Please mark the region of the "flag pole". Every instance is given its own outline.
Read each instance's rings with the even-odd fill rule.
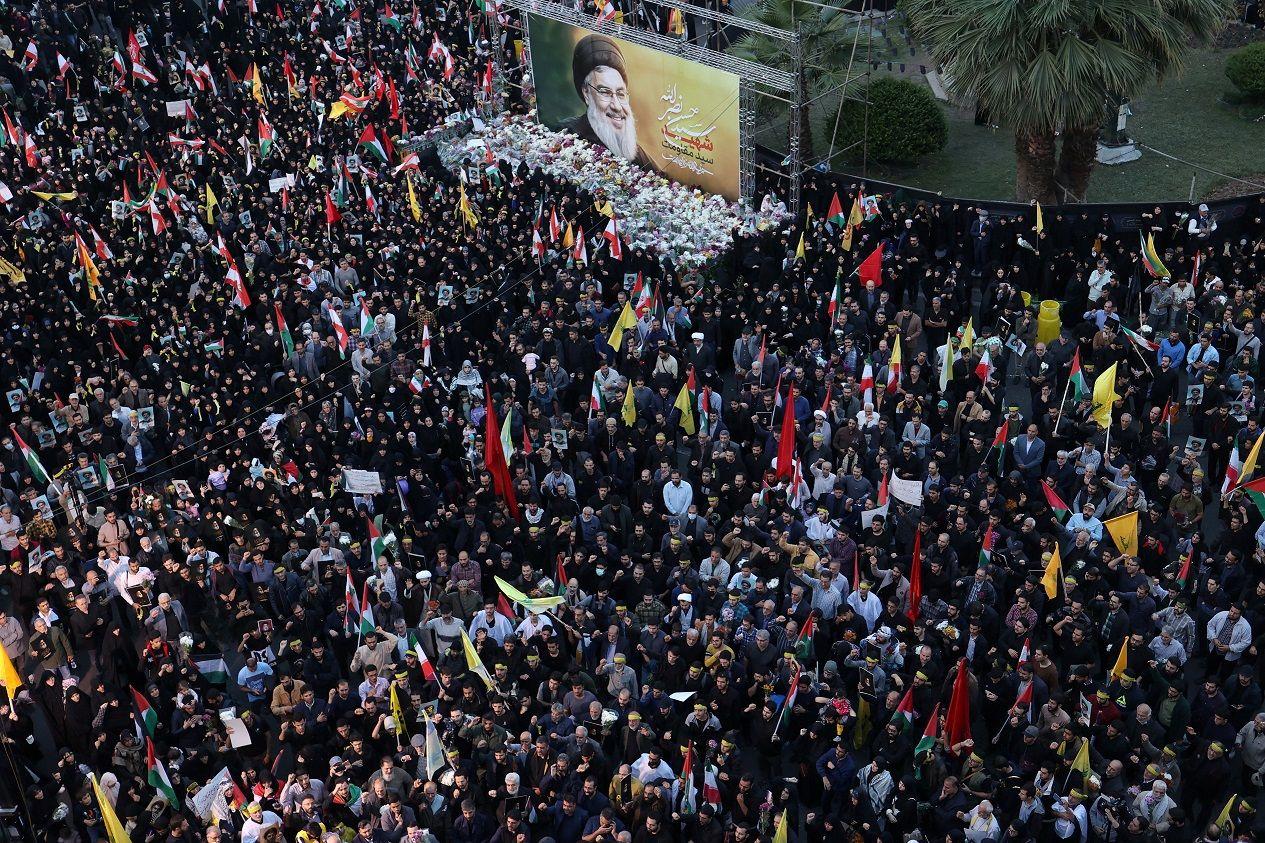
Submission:
[[[1071,377],[1069,374],[1062,399],[1060,403],[1060,410],[1050,437],[1057,436],[1058,430],[1065,411],[1066,401],[1070,392]]]

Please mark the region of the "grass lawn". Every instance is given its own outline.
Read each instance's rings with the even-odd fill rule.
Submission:
[[[1233,90],[1222,69],[1229,51],[1210,48],[1194,52],[1181,76],[1168,80],[1132,102],[1128,134],[1145,145],[1227,175],[1261,181],[1265,169],[1265,120],[1253,122],[1265,112],[1265,105],[1255,107],[1225,103],[1222,98]],[[912,168],[875,165],[870,170],[872,176],[954,196],[1013,199],[1014,181],[1013,137],[1008,130],[975,126],[972,112],[945,106],[950,128],[947,148]],[[1226,186],[1227,179],[1168,158],[1148,149],[1138,161],[1112,167],[1098,166],[1092,178],[1088,200],[1102,202],[1133,200],[1148,201],[1187,199],[1193,175],[1195,197]],[[1252,188],[1239,184],[1243,191],[1252,192]]]

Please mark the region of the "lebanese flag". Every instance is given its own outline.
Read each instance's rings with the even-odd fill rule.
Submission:
[[[620,237],[617,228],[616,218],[612,217],[608,222],[606,229],[603,232],[603,236],[609,244],[609,252],[612,258],[616,260],[622,260],[622,246]]]
[[[137,79],[148,84],[156,84],[158,80],[155,74],[139,61],[133,61],[131,71],[133,78]]]
[[[557,242],[561,236],[562,231],[555,206],[551,206],[549,220],[549,234],[551,242]]]
[[[110,260],[114,257],[107,243],[93,226],[89,226],[94,239],[94,250],[97,257],[103,261]]]
[[[1016,667],[1019,668],[1030,663],[1031,659],[1030,654],[1030,638],[1025,638],[1024,642],[1021,648]]]
[[[792,396],[794,389],[794,383],[792,382],[785,402],[777,457],[776,480],[791,479],[795,470],[793,464],[796,452],[796,436],[794,402]]]
[[[520,516],[512,482],[500,437],[500,426],[497,420],[490,390],[485,386],[485,463],[493,481],[493,488],[496,494],[504,500],[512,517],[517,521]]]
[[[22,146],[24,143],[25,133],[21,128],[20,123],[15,124],[8,114],[7,110],[3,110],[0,114],[2,114],[7,138],[9,143],[15,146]]]
[[[353,617],[359,613],[357,594],[352,577],[350,566],[346,570],[345,593],[344,597],[346,609],[344,623],[344,635],[349,635],[358,628],[358,622]]]
[[[163,216],[157,204],[151,197],[146,204],[150,218],[152,228],[155,235],[160,234],[167,230],[168,224]]]
[[[584,234],[582,227],[577,226],[577,231],[575,239],[575,243],[572,253],[572,258],[576,264],[582,263],[587,266],[588,261],[587,252]]]
[[[39,153],[30,134],[26,134],[24,140],[24,155],[27,166],[33,169],[38,169],[40,164]]]
[[[57,80],[62,81],[65,77],[73,68],[72,64],[58,51],[56,54],[56,60],[58,71]]]
[[[873,399],[874,376],[871,361],[867,358],[864,365],[860,383],[860,387],[863,393],[863,403],[871,403]]]
[[[975,369],[975,373],[982,383],[987,381],[992,374],[994,370],[988,350],[986,349]]]
[[[882,279],[881,275],[883,252],[883,246],[881,242],[874,250],[857,268],[857,273],[862,283],[873,281],[876,287],[882,286]]]
[[[1019,694],[1014,705],[1013,709],[1023,709],[1026,713],[1028,722],[1031,723],[1035,721],[1035,714],[1033,706],[1033,681],[1029,680],[1024,688]]]
[[[29,72],[33,70],[38,61],[38,51],[34,40],[30,40],[25,50],[24,54],[26,62],[25,69]]]
[[[431,368],[431,338],[428,324],[424,324],[421,342],[421,348],[423,356],[422,363],[424,368]]]
[[[334,333],[337,339],[341,357],[344,357],[349,344],[349,335],[346,329],[342,324],[340,318],[335,317],[331,322]]]
[[[546,246],[540,235],[539,227],[533,224],[532,233],[532,253],[536,255],[539,260],[544,258],[546,251]]]
[[[6,205],[13,201],[14,195],[9,187],[4,182],[0,182],[0,201]]]

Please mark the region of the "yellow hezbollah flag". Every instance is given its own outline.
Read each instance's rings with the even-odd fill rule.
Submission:
[[[125,830],[108,798],[102,790],[94,774],[89,774],[93,789],[106,831],[109,843],[131,843],[130,838]]]
[[[1038,234],[1042,233],[1044,228],[1043,215],[1042,209],[1040,203],[1036,201],[1036,220],[1035,229]]]
[[[1233,808],[1238,798],[1237,793],[1234,793],[1227,801],[1214,822],[1222,830],[1223,834],[1227,831],[1226,827],[1228,822],[1232,826],[1231,813]]]
[[[610,218],[614,218],[613,206],[608,199],[604,205],[600,205],[596,201],[594,204],[594,209],[598,212]]]
[[[0,273],[10,278],[14,283],[25,283],[26,279],[24,271],[6,259],[0,257]]]
[[[795,256],[796,260],[803,260],[805,257],[805,237],[803,233],[801,233],[801,237],[798,244]]]
[[[863,213],[860,201],[860,193],[855,197],[850,212],[848,220],[849,226],[854,227],[862,225],[864,221]]]
[[[621,416],[626,426],[631,427],[635,424],[636,418],[636,409],[632,382],[630,377],[621,409]]]
[[[260,71],[257,64],[252,63],[249,69],[248,78],[252,88],[252,94],[255,100],[262,105],[265,101],[264,92]]]
[[[772,843],[788,843],[789,837],[789,810],[785,810],[782,814],[772,839]]]
[[[397,734],[401,731],[407,732],[401,704],[399,699],[397,685],[393,680],[390,687],[390,705],[392,713],[396,723]]]
[[[959,349],[965,349],[969,355],[973,347],[975,339],[972,320],[969,317],[967,322],[963,328],[961,340],[958,345]]]
[[[11,700],[23,683],[21,677],[3,646],[0,646],[0,682],[8,693]]]
[[[1119,653],[1110,675],[1112,679],[1119,679],[1126,669],[1128,661],[1128,639],[1126,638],[1122,641]]]
[[[62,201],[67,201],[76,199],[78,195],[76,191],[58,192],[50,192],[31,190],[32,194],[45,201],[56,199]]]
[[[680,425],[688,435],[693,435],[696,431],[692,401],[688,381],[682,385],[673,406],[680,411]]]
[[[1246,460],[1243,464],[1239,474],[1237,478],[1236,483],[1241,486],[1246,482],[1256,467],[1263,439],[1265,441],[1265,430],[1258,436]]]
[[[1086,738],[1082,738],[1080,747],[1071,765],[1071,770],[1082,774],[1082,776],[1088,776],[1091,772],[1091,768],[1089,748],[1089,740]]]
[[[506,598],[512,602],[521,605],[530,610],[535,611],[546,610],[557,606],[565,602],[565,598],[560,596],[541,598],[531,598],[511,585],[500,577],[493,577]]]
[[[574,236],[572,223],[568,222],[566,230],[563,239],[563,248],[568,249],[572,248],[574,244]]]
[[[1058,584],[1061,574],[1061,555],[1057,542],[1050,560],[1045,569],[1041,582],[1044,587],[1049,599],[1053,599],[1057,596]]]
[[[626,300],[622,310],[612,329],[608,342],[612,349],[617,352],[621,349],[623,336],[625,331],[636,327],[637,322],[630,303]]]
[[[481,678],[487,689],[491,690],[494,686],[493,680],[478,655],[468,634],[462,629],[463,647],[469,670]]]
[[[845,228],[842,238],[842,248],[846,251],[851,251],[852,245],[853,226],[849,223]]]
[[[1139,514],[1136,510],[1127,514],[1116,517],[1103,522],[1103,526],[1107,529],[1116,545],[1122,554],[1129,555],[1136,555],[1138,543],[1138,532]]]
[[[411,212],[414,220],[420,222],[422,215],[421,209],[416,196],[413,183],[411,177],[406,174],[406,181]]]
[[[1092,417],[1099,426],[1105,429],[1110,426],[1114,401],[1119,398],[1114,389],[1118,364],[1112,364],[1095,379],[1093,389],[1093,404]]]
[[[472,208],[466,194],[464,184],[461,184],[459,191],[459,196],[458,209],[463,216],[464,224],[472,228],[476,228],[478,224],[478,216]]]
[[[205,202],[206,220],[208,225],[214,225],[214,209],[219,203],[218,199],[215,195],[209,182],[208,182],[205,188]]]

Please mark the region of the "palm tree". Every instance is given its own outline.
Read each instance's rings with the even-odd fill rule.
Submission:
[[[1049,203],[1084,200],[1096,154],[1096,140],[1109,98],[1134,95],[1179,71],[1193,45],[1210,39],[1222,27],[1234,0],[940,0],[901,0],[911,31],[944,70],[955,93],[976,99],[993,121],[1014,128],[1017,159],[1016,190],[1019,200]],[[1056,138],[1061,135],[1062,145],[1056,159]]]
[[[771,27],[799,33],[804,74],[798,81],[803,106],[800,111],[799,127],[801,158],[811,163],[815,151],[810,120],[814,107],[824,102],[835,103],[832,99],[823,95],[841,86],[847,79],[848,67],[860,33],[855,15],[840,8],[826,7],[825,1],[809,3],[798,0],[763,0],[747,16]],[[729,49],[732,55],[791,73],[795,70],[788,41],[756,33],[747,33]],[[767,117],[780,116],[787,109],[766,97],[758,100]]]

